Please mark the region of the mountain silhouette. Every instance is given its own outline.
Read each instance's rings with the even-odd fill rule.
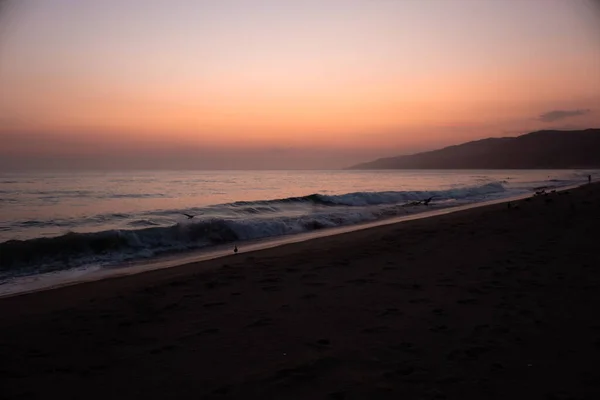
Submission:
[[[600,129],[587,129],[570,131],[546,130],[533,132],[516,137],[490,138],[469,142],[436,150],[409,155],[378,159],[374,161],[360,164],[350,167],[350,169],[560,169],[583,168],[600,168]]]

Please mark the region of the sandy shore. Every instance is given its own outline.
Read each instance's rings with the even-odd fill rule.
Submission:
[[[152,398],[371,399],[599,399],[600,391],[600,186],[596,184],[557,194],[506,204],[488,206],[436,217],[364,230],[173,268],[9,298],[0,299],[0,398]]]

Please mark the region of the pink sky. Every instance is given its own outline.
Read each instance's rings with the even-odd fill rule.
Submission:
[[[91,1],[69,0],[8,1],[0,18],[0,168],[36,167],[155,168],[338,168],[379,157],[409,153],[490,136],[510,136],[546,128],[571,129],[600,126],[600,15],[589,0],[208,0],[115,0]]]

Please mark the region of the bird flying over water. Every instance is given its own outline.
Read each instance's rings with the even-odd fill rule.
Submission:
[[[191,219],[195,217],[195,215],[191,215],[186,213],[181,213],[189,219]]]

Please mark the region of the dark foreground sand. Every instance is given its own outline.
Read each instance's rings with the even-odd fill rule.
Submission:
[[[148,399],[153,398],[369,399],[600,399],[600,185],[589,185],[569,192],[520,202],[518,209],[495,205],[444,216],[392,225],[169,269],[0,300],[0,398]]]

